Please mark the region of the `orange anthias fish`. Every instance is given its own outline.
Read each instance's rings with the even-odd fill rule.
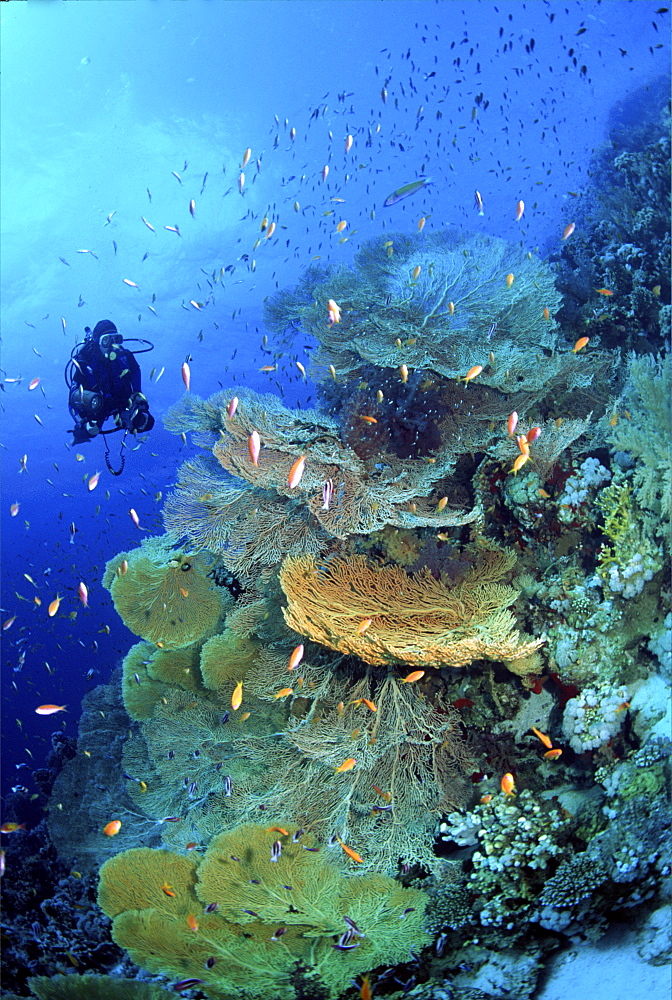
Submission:
[[[274,696],[276,700],[282,698],[288,697],[289,695],[293,694],[293,689],[290,687],[284,687],[277,692]]]
[[[199,928],[198,920],[194,914],[189,914],[186,919],[187,924],[189,928],[193,933],[198,932]]]
[[[576,227],[574,221],[566,226],[563,232],[562,239],[563,241],[568,239],[574,232]]]
[[[88,491],[93,491],[97,487],[101,473],[97,472],[93,475],[92,475],[88,481],[87,486]]]
[[[190,368],[189,363],[185,361],[182,365],[181,370],[182,379],[186,389],[188,392],[190,389]]]
[[[306,459],[304,455],[300,455],[292,465],[288,477],[288,487],[291,489],[295,488],[300,482],[304,472]]]
[[[347,758],[342,764],[335,769],[335,773],[343,773],[353,769],[357,762],[355,758]]]
[[[300,644],[295,647],[290,656],[287,670],[290,671],[296,668],[302,660],[304,652],[304,648],[303,644]]]
[[[236,685],[232,694],[231,702],[231,706],[234,711],[238,710],[242,704],[243,692],[243,682],[239,681]]]
[[[466,384],[478,376],[483,370],[483,366],[479,365],[475,365],[469,370],[465,376],[459,377],[457,381],[464,381]]]
[[[172,898],[176,897],[176,893],[171,885],[166,882],[165,881],[161,888],[165,895]]]
[[[524,213],[525,208],[525,204],[523,200],[519,200],[517,204],[516,211],[516,221],[520,221]]]
[[[122,824],[119,819],[108,822],[103,829],[103,833],[107,836],[111,837],[117,835],[120,831]]]
[[[501,789],[505,796],[515,796],[515,781],[513,776],[509,771],[503,775],[500,783]]]
[[[599,288],[594,290],[598,293],[606,297],[613,296],[614,292],[613,291],[606,288]]]
[[[549,749],[552,748],[552,742],[550,738],[545,734],[540,731],[535,727],[531,727],[531,730],[538,738],[543,744],[543,745]]]
[[[25,830],[26,828],[25,824],[21,824],[14,822],[7,822],[0,826],[0,833],[8,834],[16,832],[20,830]]]
[[[61,600],[60,596],[58,595],[51,602],[48,607],[48,613],[49,617],[54,617],[58,612],[60,606]]]
[[[411,673],[400,682],[403,683],[413,683],[421,679],[425,674],[425,670],[416,670]]]
[[[519,454],[515,460],[512,467],[508,472],[516,475],[525,464],[530,458],[529,452],[524,452]]]
[[[361,704],[365,704],[370,711],[375,712],[377,711],[377,707],[374,702],[366,698],[356,698],[348,704],[352,704],[356,706]]]
[[[259,433],[255,430],[251,432],[248,441],[248,449],[251,460],[254,465],[257,467],[261,444]]]
[[[572,353],[578,353],[582,349],[587,346],[589,342],[589,338],[585,336],[578,339],[572,349]]]
[[[341,839],[337,837],[339,843],[346,854],[353,860],[358,863],[363,863],[363,858],[355,851],[344,843]]]
[[[356,634],[361,635],[365,633],[370,627],[372,623],[372,618],[363,618],[356,630]]]
[[[44,716],[48,716],[62,711],[66,711],[66,706],[61,706],[50,704],[47,704],[39,706],[35,709],[36,714]]]
[[[373,995],[370,983],[369,976],[368,975],[362,977],[360,992],[360,1000],[372,1000]]]
[[[558,758],[562,755],[562,749],[558,748],[548,749],[544,754],[544,758],[550,760],[554,760]]]
[[[333,325],[336,323],[340,323],[341,319],[341,313],[340,308],[336,302],[332,299],[329,299],[327,304],[328,316],[328,321],[329,325]]]

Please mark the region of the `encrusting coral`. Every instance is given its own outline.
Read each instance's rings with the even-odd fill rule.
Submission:
[[[169,539],[164,536],[146,539],[139,548],[116,556],[108,562],[102,582],[110,591],[117,611],[124,622],[135,634],[161,648],[176,649],[192,644],[215,630],[222,612],[222,594],[207,576],[209,568],[201,555],[189,556],[174,550]]]
[[[343,876],[329,860],[313,836],[291,825],[281,828],[247,825],[214,838],[200,861],[164,851],[135,849],[121,853],[101,867],[98,903],[113,920],[113,937],[135,962],[151,971],[198,979],[201,990],[212,1000],[221,1000],[235,992],[254,997],[298,998],[292,975],[299,963],[307,968],[308,977],[336,998],[353,977],[378,965],[404,961],[410,949],[422,947],[429,938],[421,928],[426,899],[422,891],[404,888],[397,882],[382,875]]]
[[[524,659],[543,643],[542,639],[523,641],[509,607],[517,597],[515,589],[498,582],[512,568],[515,558],[495,548],[481,549],[467,578],[451,586],[425,568],[412,575],[397,566],[374,567],[363,556],[333,557],[319,565],[312,556],[286,558],[280,570],[280,582],[289,604],[284,613],[288,625],[295,631],[333,649],[356,656],[370,664],[398,663],[419,666],[464,666],[479,658],[508,661]]]

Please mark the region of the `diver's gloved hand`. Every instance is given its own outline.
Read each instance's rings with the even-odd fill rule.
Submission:
[[[87,431],[85,425],[82,423],[77,423],[74,429],[71,429],[67,432],[73,434],[73,439],[72,443],[73,445],[85,443],[91,440],[91,436]]]
[[[69,433],[73,434],[73,439],[72,444],[79,444],[88,442],[100,433],[100,426],[94,422],[90,421],[85,423],[79,422],[76,424],[74,429],[70,429]]]
[[[143,394],[138,392],[133,395],[130,400],[127,408],[122,415],[122,423],[127,429],[133,433],[142,433],[150,431],[154,425],[154,418],[149,412],[148,403],[146,398]]]

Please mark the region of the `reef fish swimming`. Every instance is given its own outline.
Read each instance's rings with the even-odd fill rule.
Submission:
[[[402,186],[397,189],[388,196],[383,203],[384,207],[390,207],[394,205],[425,187],[432,182],[429,178],[423,177]]]

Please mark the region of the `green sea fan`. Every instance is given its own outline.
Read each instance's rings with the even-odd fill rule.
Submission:
[[[222,613],[222,594],[208,577],[209,567],[203,556],[185,554],[174,549],[169,538],[164,536],[146,539],[139,548],[118,555],[108,562],[102,582],[111,593],[117,611],[127,627],[137,635],[163,649],[178,649],[190,645],[215,631]]]
[[[427,897],[418,889],[403,888],[395,879],[380,875],[344,876],[310,834],[301,833],[293,826],[275,830],[253,823],[214,838],[200,862],[165,851],[134,849],[117,855],[102,867],[98,900],[105,913],[113,919],[113,940],[128,950],[132,960],[152,972],[202,980],[199,987],[210,999],[219,1000],[232,992],[251,997],[298,998],[293,975],[301,963],[308,978],[334,998],[340,996],[353,977],[379,965],[406,961],[411,948],[419,949],[430,940],[422,925]],[[344,917],[355,923],[351,951],[333,947],[350,926]]]
[[[49,977],[42,976],[29,978],[28,983],[34,996],[41,1000],[163,1000],[174,995],[160,986],[135,980],[122,979],[109,976],[89,974],[81,975],[72,974]]]

